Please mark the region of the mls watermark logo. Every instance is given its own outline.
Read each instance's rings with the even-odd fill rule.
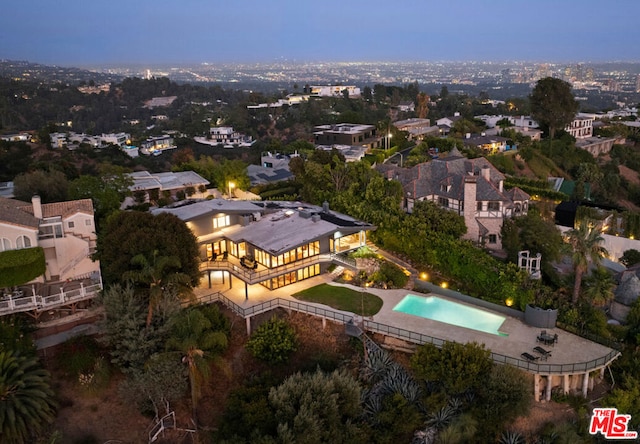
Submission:
[[[632,415],[618,413],[616,408],[595,408],[592,415],[589,430],[589,434],[594,435],[601,433],[606,439],[635,439],[638,437],[638,433],[634,431],[628,431],[628,425]]]

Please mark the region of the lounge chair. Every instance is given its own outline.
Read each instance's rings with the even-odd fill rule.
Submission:
[[[521,356],[530,362],[534,362],[538,360],[539,358],[540,357],[534,356],[526,352],[525,352],[521,354]]]
[[[551,352],[550,352],[539,346],[537,346],[533,348],[534,351],[540,354],[542,359],[545,360],[550,356],[551,356]]]

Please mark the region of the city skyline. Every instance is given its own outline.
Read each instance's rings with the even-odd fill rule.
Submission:
[[[328,0],[320,4],[282,0],[270,3],[241,0],[226,3],[191,0],[180,3],[175,0],[126,2],[115,0],[107,5],[69,0],[62,4],[36,0],[27,0],[6,5],[0,23],[0,58],[61,65],[192,63],[254,63],[284,60],[291,62],[322,61],[453,61],[476,60],[498,61],[515,60],[540,61],[640,61],[640,30],[636,22],[640,12],[640,1],[624,0],[615,3],[615,7],[593,0],[554,2],[547,0],[531,3],[497,0],[488,3],[469,0],[455,0],[446,4],[426,1],[408,0],[391,4],[377,0],[342,2]]]

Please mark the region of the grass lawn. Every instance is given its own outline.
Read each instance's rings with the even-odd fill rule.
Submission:
[[[375,295],[364,292],[356,291],[345,287],[333,286],[326,284],[322,284],[317,286],[306,289],[292,295],[297,299],[302,301],[319,303],[324,304],[336,309],[351,312],[358,315],[371,316],[378,313],[383,303],[382,299]]]

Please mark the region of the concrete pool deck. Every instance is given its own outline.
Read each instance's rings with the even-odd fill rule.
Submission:
[[[560,384],[566,393],[571,389],[581,389],[585,397],[589,383],[589,373],[595,371],[603,372],[605,367],[618,356],[615,350],[565,331],[559,328],[546,329],[551,335],[558,334],[558,342],[553,346],[546,346],[535,341],[542,329],[530,326],[516,318],[500,313],[493,313],[506,318],[499,330],[509,336],[501,336],[465,328],[395,311],[392,309],[408,294],[423,296],[429,295],[415,290],[400,289],[388,290],[358,287],[332,282],[333,277],[327,273],[275,290],[269,290],[258,284],[249,286],[248,291],[249,298],[245,299],[245,287],[243,282],[234,277],[231,290],[227,279],[224,284],[216,281],[210,289],[206,283],[196,290],[196,295],[201,297],[208,294],[219,292],[241,307],[246,308],[277,298],[296,301],[291,295],[306,288],[325,283],[336,286],[343,286],[358,291],[364,291],[379,296],[384,302],[378,314],[365,319],[395,328],[409,331],[448,341],[463,343],[476,342],[495,353],[511,358],[515,361],[523,361],[521,354],[526,352],[534,356],[540,356],[532,350],[539,345],[552,353],[546,360],[539,359],[534,363],[540,366],[517,365],[521,368],[535,375],[536,399],[540,393],[539,386],[544,386],[545,398],[550,399],[552,387]],[[469,304],[441,294],[433,293],[441,298],[465,305],[491,312],[491,310]],[[567,370],[544,371],[545,364],[552,366],[565,365]],[[603,361],[585,371],[579,364],[592,362],[599,359]],[[358,323],[362,318],[356,313],[354,317]],[[321,307],[330,308],[319,304],[309,304]]]

